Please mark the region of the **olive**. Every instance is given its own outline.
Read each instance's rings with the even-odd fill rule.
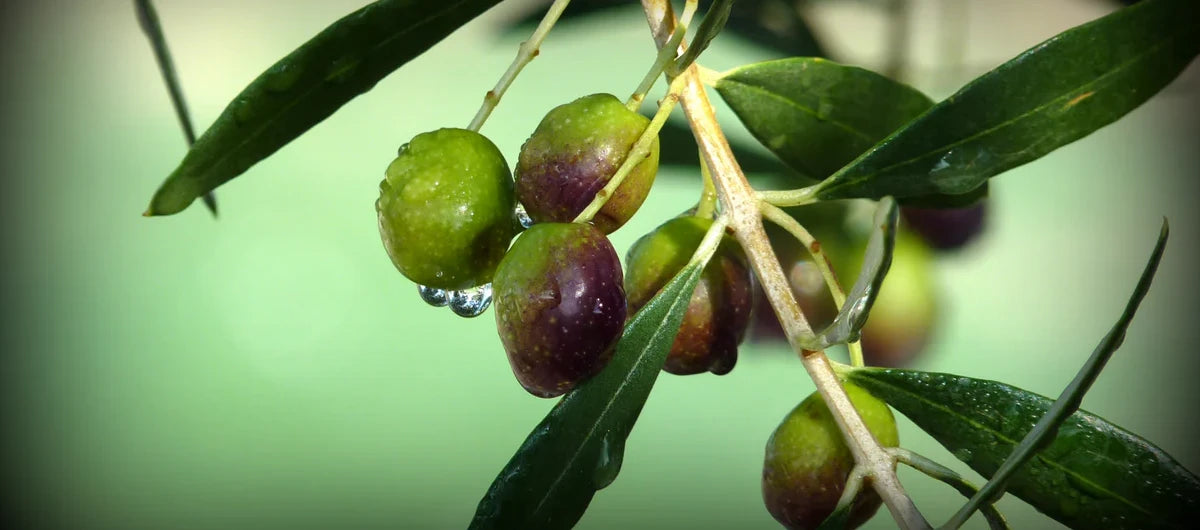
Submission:
[[[897,234],[890,268],[870,312],[860,338],[866,364],[871,366],[892,367],[909,366],[925,348],[932,334],[937,316],[937,299],[934,278],[932,253],[923,240],[903,227]],[[862,263],[864,245],[857,246],[850,259],[842,259],[835,263],[841,270],[840,276],[851,286]]]
[[[963,247],[976,238],[984,230],[986,218],[986,202],[979,202],[973,205],[962,208],[945,209],[902,207],[901,214],[907,226],[933,248],[942,251],[956,250]]]
[[[716,252],[704,269],[691,297],[681,325],[664,365],[664,370],[677,376],[709,372],[719,375],[728,373],[736,363],[738,346],[745,335],[753,307],[754,281],[740,248],[732,239],[725,235]],[[653,298],[689,261],[712,223],[710,219],[688,216],[670,220],[634,243],[627,255],[626,291],[629,302],[629,313],[634,314]]]
[[[518,238],[497,269],[493,283],[493,303],[500,337],[516,379],[530,393],[540,397],[553,397],[563,394],[597,373],[606,365],[622,332],[626,317],[626,302],[621,265],[615,250],[604,234],[593,225],[574,223],[544,223],[534,225]]]
[[[464,289],[488,283],[519,227],[514,220],[515,199],[513,182],[506,162],[496,146],[480,133],[462,129],[441,129],[420,134],[400,148],[398,155],[387,168],[376,205],[379,228],[385,248],[396,268],[412,281],[425,286],[442,289]]]
[[[834,418],[819,393],[814,392],[788,414],[767,441],[762,478],[762,494],[767,509],[776,520],[791,530],[816,529],[835,509],[855,463]],[[887,405],[859,387],[847,384],[845,389],[853,405],[876,440],[884,447],[896,447],[899,442],[895,419]],[[856,528],[870,519],[881,505],[881,499],[869,486],[865,485],[853,501],[847,527]]]
[[[622,102],[611,94],[593,94],[554,108],[545,116],[521,149],[515,171],[517,197],[534,222],[570,222],[587,207],[620,167],[649,123],[647,118],[626,108]],[[637,210],[648,194],[658,169],[659,143],[656,135],[647,157],[636,165],[591,221],[605,233],[611,233],[624,224]]]

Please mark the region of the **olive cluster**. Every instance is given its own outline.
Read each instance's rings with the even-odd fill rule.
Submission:
[[[376,206],[383,244],[396,267],[408,278],[430,290],[462,290],[490,284],[498,331],[516,380],[531,394],[542,397],[560,396],[603,369],[611,357],[628,319],[640,309],[687,263],[713,221],[696,217],[675,218],[639,240],[629,251],[627,275],[607,235],[626,223],[646,199],[658,169],[659,145],[656,137],[644,159],[636,164],[588,223],[574,222],[611,180],[649,124],[649,119],[629,109],[612,94],[592,94],[550,110],[523,145],[513,173],[497,147],[480,133],[461,129],[443,129],[418,135],[402,147],[387,170]],[[703,273],[663,369],[675,374],[726,373],[732,368],[753,307],[752,275],[736,244],[725,241]],[[527,230],[515,213],[519,202],[531,222]]]

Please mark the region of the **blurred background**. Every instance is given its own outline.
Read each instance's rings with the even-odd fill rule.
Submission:
[[[487,486],[554,401],[532,398],[514,381],[489,313],[470,321],[420,302],[415,287],[394,269],[380,245],[373,206],[384,169],[400,144],[426,129],[466,125],[528,32],[505,30],[540,4],[508,1],[473,22],[217,193],[222,214],[215,220],[198,203],[176,217],[141,218],[149,197],[186,149],[148,43],[137,26],[131,1],[48,1],[0,6],[0,125],[3,129],[3,333],[0,390],[3,424],[4,517],[27,528],[465,528]],[[1157,279],[1123,346],[1083,403],[1087,409],[1150,439],[1193,470],[1200,469],[1196,416],[1200,304],[1194,272],[1200,264],[1198,68],[1194,63],[1173,85],[1116,124],[992,181],[987,229],[976,241],[934,263],[940,317],[915,367],[1005,381],[1042,394],[1057,395],[1117,317],[1151,249],[1163,215],[1171,218],[1172,237]],[[782,345],[743,345],[738,366],[729,376],[661,376],[630,439],[620,478],[598,494],[578,528],[777,528],[761,503],[759,484],[765,440],[788,411],[814,389],[800,363]],[[899,42],[889,31],[887,2],[812,1],[802,11],[831,58],[891,72],[937,98],[1055,33],[1103,15],[1120,4],[1096,0],[969,2],[957,0],[911,0]],[[364,1],[160,1],[156,2],[194,120],[201,131],[258,72]],[[631,5],[560,23],[483,129],[510,159],[548,109],[591,92],[629,93],[652,61],[653,46],[641,11]],[[619,251],[697,198],[699,174],[679,166],[664,168],[646,207],[612,238]],[[718,71],[783,54],[748,37],[727,32],[701,59]],[[941,523],[963,502],[950,488],[902,468],[900,477],[930,521]],[[903,418],[901,444],[983,481]],[[1015,528],[1056,528],[1054,523],[1012,497],[999,503]],[[717,109],[733,140],[764,154],[723,104]],[[894,526],[883,509],[869,526]]]

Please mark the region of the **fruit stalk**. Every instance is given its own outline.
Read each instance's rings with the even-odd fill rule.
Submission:
[[[878,444],[849,400],[823,351],[807,351],[800,347],[800,338],[813,332],[800,309],[777,258],[771,248],[762,223],[758,196],[745,178],[718,123],[696,67],[692,65],[679,75],[686,78],[680,100],[703,157],[712,174],[715,186],[737,240],[742,246],[765,291],[793,349],[799,352],[804,365],[834,416],[858,464],[868,470],[872,484],[901,528],[931,528],[905,492],[896,475],[894,458]],[[667,43],[674,28],[674,18],[668,0],[641,0],[656,43],[661,46]]]
[[[498,104],[501,98],[521,70],[539,54],[541,44],[562,13],[568,5],[570,0],[555,0],[531,36],[520,45],[517,56],[504,73],[493,89],[488,91],[481,106],[466,129],[473,131],[478,131]]]
[[[818,241],[798,222],[781,209],[767,202],[760,202],[762,215],[782,228],[798,240],[806,248],[824,279],[834,301],[836,308],[840,311],[845,304],[846,296],[833,273],[831,264]],[[861,342],[856,340],[851,342],[847,345],[852,366],[859,367],[865,366],[864,357]]]

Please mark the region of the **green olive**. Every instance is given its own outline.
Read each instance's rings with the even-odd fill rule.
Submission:
[[[819,393],[815,392],[789,413],[767,442],[762,479],[762,493],[767,509],[775,519],[790,530],[816,529],[836,507],[855,461],[831,413]],[[896,447],[899,442],[895,419],[887,405],[859,387],[848,384],[844,387],[852,403],[877,441],[885,447]],[[866,522],[880,506],[882,500],[867,485],[856,497],[852,506],[848,528],[854,528]]]
[[[386,251],[399,271],[418,284],[443,289],[464,289],[488,283],[519,227],[514,220],[515,196],[510,171],[500,151],[489,139],[476,132],[460,129],[442,129],[417,135],[400,149],[399,155],[387,168],[376,205],[380,231]]]

